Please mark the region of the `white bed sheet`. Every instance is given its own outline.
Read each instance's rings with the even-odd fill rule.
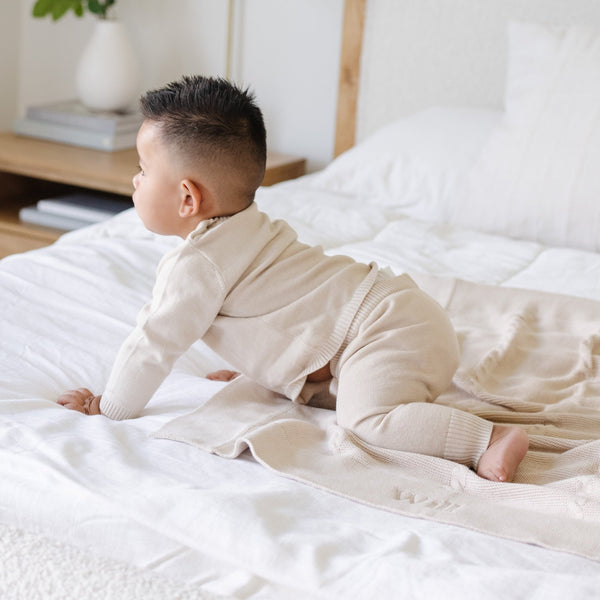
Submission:
[[[147,233],[132,210],[108,222],[66,235],[50,248],[5,258],[0,267],[0,521],[54,538],[216,592],[242,598],[448,598],[595,598],[600,584],[600,566],[596,562],[432,522],[412,519],[378,510],[281,478],[247,456],[229,461],[180,443],[148,438],[148,434],[173,417],[195,408],[223,385],[203,379],[204,373],[226,365],[199,342],[180,360],[140,419],[122,422],[85,417],[54,404],[61,391],[85,384],[100,393],[118,346],[133,324],[138,310],[150,295],[156,263],[178,241]],[[344,252],[360,260],[373,260],[398,272],[423,272],[483,282],[572,294],[600,300],[600,255],[492,236],[413,219],[369,200],[320,190],[311,177],[259,191],[259,206],[274,217],[286,217],[305,242],[322,244],[330,253]]]

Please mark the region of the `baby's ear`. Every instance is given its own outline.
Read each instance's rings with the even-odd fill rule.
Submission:
[[[193,181],[189,179],[185,179],[180,182],[181,198],[179,208],[179,216],[183,218],[196,216],[199,213],[202,202],[202,193],[198,185]]]

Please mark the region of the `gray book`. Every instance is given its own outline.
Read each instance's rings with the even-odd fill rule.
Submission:
[[[21,221],[37,225],[65,230],[71,230],[78,229],[85,226],[90,225],[89,221],[85,221],[65,216],[39,211],[35,205],[20,208],[19,217]]]
[[[102,111],[92,111],[76,100],[71,100],[47,104],[27,107],[26,118],[93,131],[108,133],[130,132],[134,130],[138,130],[143,120],[142,115],[136,111],[124,112]]]
[[[39,212],[62,216],[79,220],[89,223],[96,223],[107,219],[133,206],[131,201],[103,195],[90,193],[75,193],[51,198],[45,198],[38,201],[37,208]]]
[[[137,129],[126,132],[102,132],[83,129],[78,127],[59,124],[26,117],[15,119],[13,130],[16,134],[84,147],[106,151],[114,151],[134,147],[136,146]]]

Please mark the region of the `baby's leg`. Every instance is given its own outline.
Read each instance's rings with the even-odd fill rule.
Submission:
[[[481,455],[488,445],[491,427],[484,422],[468,437],[477,438],[475,446],[467,451],[468,456],[459,457],[451,449],[463,443],[454,433],[463,429],[463,414],[446,407],[432,404],[436,397],[449,386],[458,364],[458,345],[455,332],[441,307],[417,288],[410,288],[384,298],[363,321],[356,335],[343,352],[335,368],[338,384],[336,411],[339,424],[355,433],[366,442],[382,447],[443,457],[452,454],[454,460],[471,462],[473,453]]]
[[[507,432],[501,428],[494,429],[492,423],[469,413],[433,403],[436,397],[449,386],[458,362],[458,351],[455,334],[438,306],[423,294],[408,303],[406,315],[393,310],[394,299],[384,301],[362,325],[359,334],[348,346],[340,358],[335,374],[338,378],[337,411],[338,423],[368,443],[386,448],[435,456],[464,464],[478,471],[481,476],[498,481],[511,480],[527,449],[526,434],[519,430]]]
[[[407,377],[397,378],[388,373],[366,373],[360,369],[351,374],[347,370],[340,373],[336,406],[338,424],[351,431],[367,443],[385,448],[439,457],[463,464],[475,469],[489,445],[493,424],[474,415],[429,401],[427,391],[422,389]]]
[[[426,398],[427,394],[409,381],[398,381],[388,373],[376,375],[376,370],[362,376],[358,370],[355,376],[343,376],[339,383],[336,408],[339,424],[349,430],[368,443],[381,447],[443,458],[466,465],[475,470],[483,478],[498,482],[508,482],[513,480],[518,466],[526,454],[528,447],[528,437],[524,430],[517,427],[498,426],[469,413],[441,405],[424,401],[410,401],[416,397]],[[392,384],[389,388],[383,383],[385,379]],[[413,389],[408,398],[402,396]],[[395,404],[400,398],[404,404]],[[372,380],[372,376],[385,378]]]

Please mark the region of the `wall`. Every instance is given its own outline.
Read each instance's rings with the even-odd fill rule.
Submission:
[[[584,24],[595,27],[600,26],[600,2],[593,0],[432,0],[378,0],[368,2],[363,43],[363,65],[369,65],[361,70],[357,139],[362,139],[392,119],[404,117],[428,106],[472,106],[500,109],[503,105],[507,59],[507,22],[511,20],[562,25]],[[394,77],[390,77],[390,66],[380,56],[393,56]],[[385,25],[394,22],[394,28]]]
[[[271,149],[308,157],[310,171],[324,166],[332,158],[337,94],[337,78],[344,0],[234,0],[232,4],[235,18],[232,79],[253,89],[264,112]],[[139,57],[143,90],[161,85],[185,73],[198,72],[210,75],[225,75],[227,66],[228,0],[142,0],[129,0],[117,0],[118,17],[126,24]],[[79,55],[94,27],[95,19],[88,14],[80,20],[71,14],[55,23],[48,19],[34,19],[30,15],[34,0],[20,0],[20,10],[2,7],[0,32],[13,32],[5,44],[18,48],[17,73],[12,75],[14,94],[4,93],[0,111],[0,119],[6,125],[29,105],[75,97],[74,76]]]
[[[239,0],[237,6],[242,8],[243,31],[235,37],[239,41],[234,62],[234,78],[252,86],[265,113],[271,147],[284,151],[294,139],[294,152],[310,158],[310,168],[322,166],[332,158],[343,13],[343,0]]]
[[[18,60],[19,27],[20,21],[19,4],[15,2],[0,2],[0,55],[2,59],[0,63],[0,129],[9,129],[17,109]]]

